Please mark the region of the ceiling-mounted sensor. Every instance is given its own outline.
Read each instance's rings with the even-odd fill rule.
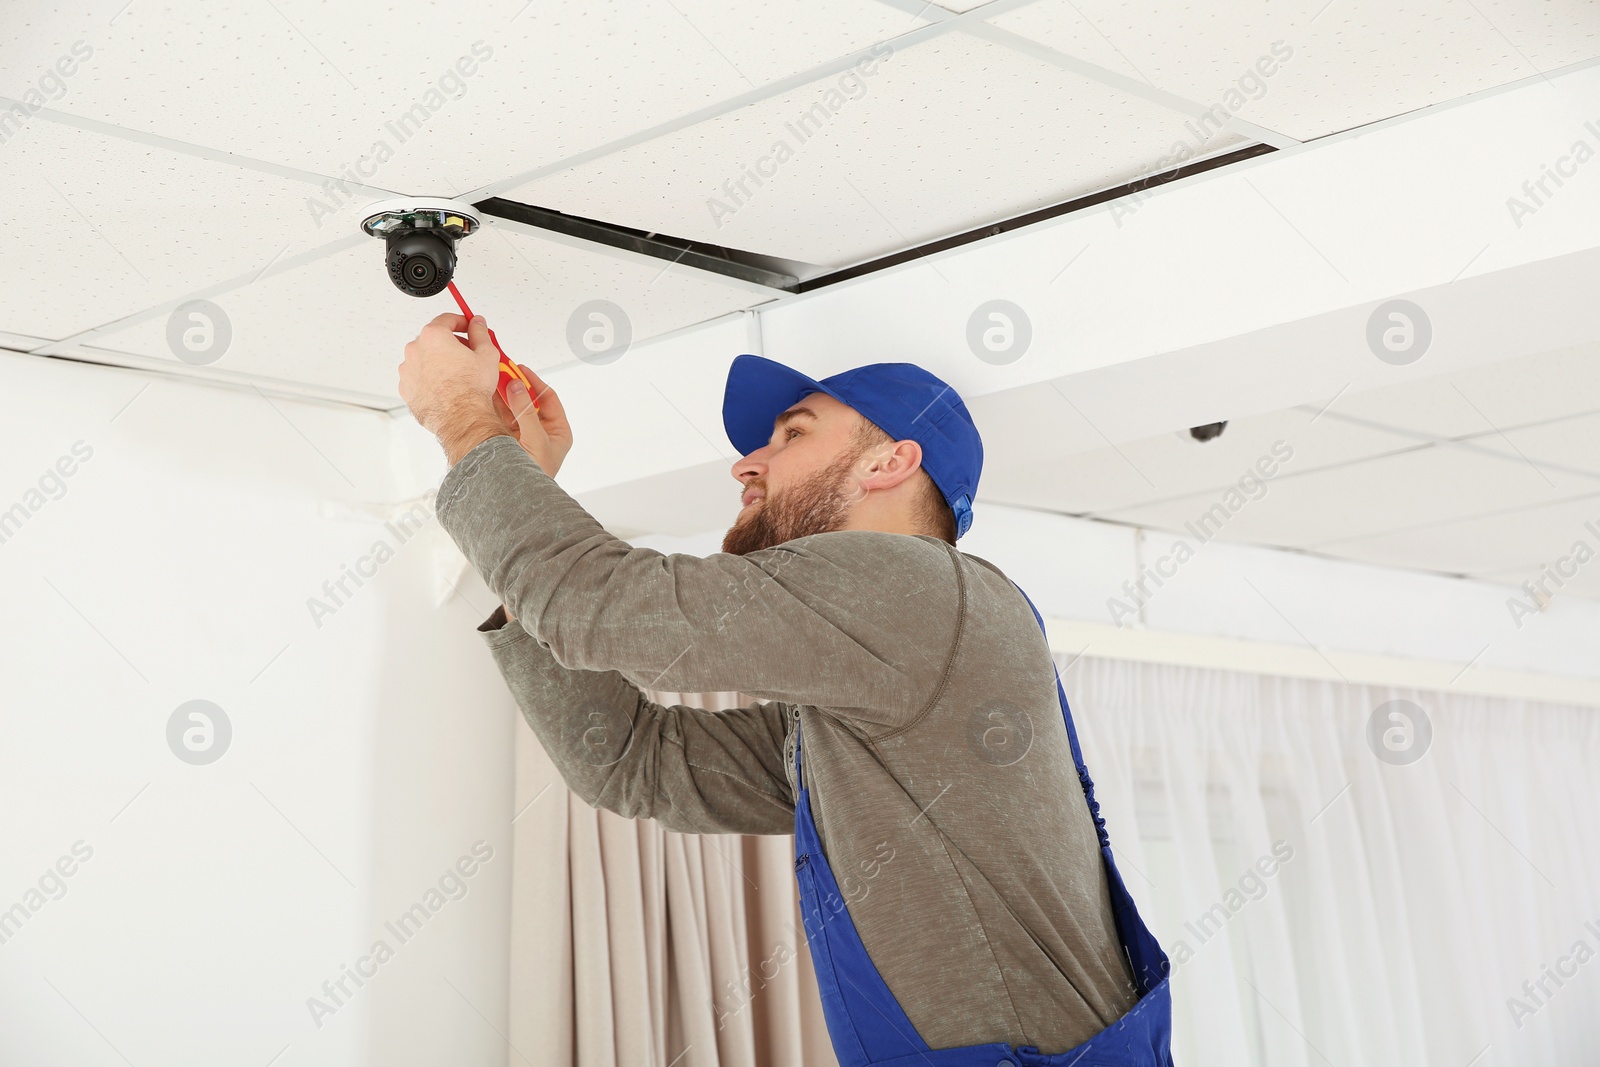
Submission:
[[[415,297],[428,297],[443,291],[452,279],[456,260],[455,245],[460,239],[476,231],[482,222],[472,205],[453,199],[421,197],[403,197],[377,202],[368,206],[360,227],[367,234],[383,238],[386,246],[385,264],[390,281],[402,292]]]
[[[1188,433],[1194,439],[1201,442],[1206,442],[1220,436],[1227,424],[1226,419],[1224,421],[1196,426],[1189,429]]]

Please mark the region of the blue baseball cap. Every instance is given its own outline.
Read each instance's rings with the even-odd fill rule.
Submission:
[[[983,454],[981,437],[962,399],[950,385],[911,362],[877,363],[851,369],[819,381],[772,360],[753,354],[740,354],[731,362],[723,402],[723,422],[729,439],[742,457],[769,444],[776,417],[810,392],[822,392],[851,407],[896,440],[916,440],[922,448],[922,465],[953,511],[958,539],[972,525],[972,501],[982,468]]]

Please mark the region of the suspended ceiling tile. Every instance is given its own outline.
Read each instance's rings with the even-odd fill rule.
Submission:
[[[1534,425],[1509,429],[1474,440],[1474,444],[1529,464],[1538,469],[1557,467],[1589,471],[1600,480],[1600,413],[1583,416],[1574,416]]]
[[[304,209],[305,183],[104,136],[35,117],[0,149],[0,182],[17,223],[0,230],[0,330],[56,340],[228,278],[258,271],[356,230],[318,224]]]
[[[1600,56],[1600,14],[1590,0],[1550,0],[1535,5],[1512,0],[1313,0],[1293,5],[1247,3],[1179,5],[1171,2],[1096,0],[1044,0],[995,17],[995,25],[1202,104],[1215,105],[1254,124],[1306,141]],[[1106,60],[1108,46],[1118,58]]]
[[[1102,447],[1074,452],[1051,447],[1063,436],[1079,439],[1094,434],[1094,412],[1067,402],[1073,393],[1069,382],[1057,391],[1048,384],[975,399],[969,406],[985,433],[985,469],[978,488],[979,499],[1075,514],[1099,514],[1227,486],[1263,469],[1279,474],[1310,470],[1418,446],[1414,439],[1381,430],[1337,422],[1312,412],[1288,410],[1229,421],[1221,436],[1200,443],[1186,429],[1113,445],[1100,438]],[[1026,401],[1010,394],[1033,393]]]
[[[1365,419],[1441,438],[1480,437],[1487,443],[1497,427],[1501,429],[1600,410],[1600,347],[1588,345],[1515,358],[1448,375],[1440,375],[1339,397],[1330,408],[1330,415]]]
[[[1370,536],[1444,520],[1462,519],[1518,507],[1531,507],[1594,491],[1594,478],[1551,472],[1552,485],[1526,464],[1440,444],[1422,449],[1302,475],[1276,478],[1255,500],[1242,493],[1234,498],[1232,508],[1224,492],[1198,493],[1185,498],[1111,512],[1108,518],[1178,532],[1219,504],[1222,540],[1283,547],[1321,548],[1359,537]]]
[[[505,198],[634,227],[816,264],[843,265],[1133,180],[1152,171],[1182,143],[1190,156],[1200,150],[1181,115],[985,41],[953,32],[902,50],[888,50],[862,74],[846,73],[507,191]],[[1207,154],[1242,142],[1234,134],[1219,134],[1202,143]]]
[[[1478,575],[1515,568],[1525,572],[1516,581],[1537,577],[1542,561],[1552,561],[1569,552],[1578,540],[1588,541],[1590,553],[1600,553],[1600,484],[1595,491],[1577,498],[1534,507],[1520,507],[1461,521],[1439,522],[1378,535],[1341,541],[1321,549],[1329,554],[1354,561],[1459,574]]]
[[[740,91],[766,84],[908,32],[926,24],[927,19],[859,0],[824,0],[799,4],[768,0],[731,5],[721,0],[674,0],[670,5],[718,55],[746,79]],[[676,57],[678,62],[706,59],[690,51]],[[661,70],[674,70],[672,63],[663,63]],[[654,6],[642,5],[643,10],[654,11]]]
[[[1130,66],[1126,57],[1119,49],[1117,43],[1107,39],[1083,13],[1087,8],[1082,4],[1051,3],[1046,0],[1036,0],[1012,11],[998,15],[986,21],[992,26],[1031,40],[1038,44],[1053,44],[1058,41],[1071,41],[1072,49],[1059,48],[1055,50],[1115,74],[1132,77],[1146,84],[1151,82]],[[1048,26],[1051,40],[1018,31],[1015,16],[1025,11],[1033,11],[1034,19],[1024,21],[1028,26]]]
[[[292,381],[332,390],[346,390],[379,397],[399,407],[396,374],[405,347],[435,315],[459,312],[448,291],[429,298],[412,298],[393,288],[384,270],[382,241],[373,240],[214,299],[231,323],[232,342],[221,358],[199,369]],[[613,302],[627,318],[635,346],[648,338],[766,301],[767,297],[706,274],[656,260],[626,258],[578,248],[492,225],[461,243],[455,282],[474,312],[485,316],[507,354],[537,371],[578,361],[568,342],[568,324],[580,307],[597,298]],[[100,346],[167,361],[179,372],[187,367],[171,355],[164,317],[95,339]]]
[[[27,78],[43,75],[80,40],[90,53],[47,106],[144,131],[398,191],[447,195],[452,184],[463,192],[600,145],[914,28],[922,22],[884,6],[833,0],[797,5],[768,0],[737,5],[735,10],[703,0],[659,4],[636,0],[600,5],[558,0],[446,6],[414,0],[378,8],[297,0],[225,0],[173,9],[111,0],[80,16],[53,15],[26,25],[0,49],[3,68]]]

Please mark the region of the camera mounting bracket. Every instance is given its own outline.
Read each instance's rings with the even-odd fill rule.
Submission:
[[[436,232],[455,241],[474,232],[481,226],[480,213],[469,203],[451,199],[423,197],[401,197],[376,202],[368,206],[360,228],[370,236],[381,237],[408,232]]]

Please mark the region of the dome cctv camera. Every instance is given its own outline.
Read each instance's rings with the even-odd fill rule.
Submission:
[[[391,235],[386,240],[386,264],[390,278],[399,290],[414,296],[424,297],[437,294],[447,286],[453,275],[455,260],[453,243],[435,234],[424,232]]]
[[[1188,432],[1196,441],[1206,442],[1220,436],[1227,424],[1226,419],[1224,421],[1192,427]]]
[[[391,281],[401,292],[414,297],[428,297],[443,291],[451,282],[456,261],[455,246],[457,241],[475,231],[480,225],[479,217],[470,204],[450,199],[409,197],[377,202],[369,206],[360,226],[368,235],[384,237],[386,270]]]

